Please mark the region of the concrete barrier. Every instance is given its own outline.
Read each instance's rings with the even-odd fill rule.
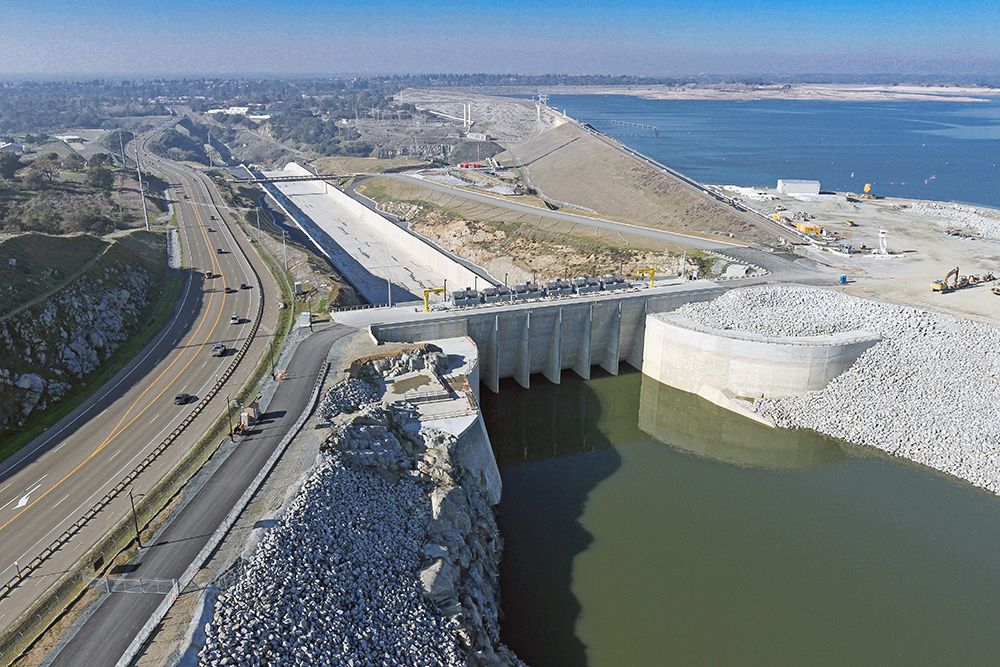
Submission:
[[[712,329],[674,313],[653,313],[646,316],[642,373],[662,383],[692,393],[702,393],[705,387],[728,391],[737,397],[750,398],[762,397],[773,398],[802,395],[824,388],[832,379],[851,366],[857,358],[879,340],[877,336],[861,331],[806,337],[781,337]]]

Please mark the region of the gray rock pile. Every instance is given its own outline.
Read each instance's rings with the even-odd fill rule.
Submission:
[[[357,414],[341,416],[340,425],[324,444],[317,467],[276,527],[266,534],[244,568],[242,579],[220,596],[201,656],[202,665],[249,664],[288,665],[523,665],[499,640],[497,568],[502,546],[492,510],[480,489],[454,458],[455,437],[446,433],[422,431],[412,408],[368,403]]]
[[[381,356],[365,362],[358,373],[359,377],[367,380],[377,385],[382,383],[383,379],[395,377],[411,372],[422,370],[426,368],[441,372],[448,368],[448,356],[435,346],[427,344],[422,347],[404,351],[397,354]]]
[[[950,228],[961,227],[968,228],[987,238],[1000,239],[1000,220],[989,215],[985,215],[974,207],[956,204],[946,204],[934,202],[922,202],[912,205],[911,211],[934,219],[943,228]]]
[[[33,411],[45,409],[51,402],[61,400],[65,394],[108,359],[137,330],[140,313],[155,296],[155,276],[136,266],[116,261],[104,267],[97,267],[44,300],[14,314],[0,323],[0,434],[19,427]]]
[[[679,310],[691,319],[716,328],[782,336],[817,335],[862,330],[881,335],[883,340],[862,354],[855,364],[821,391],[808,396],[755,401],[753,407],[780,426],[809,428],[858,444],[871,446],[957,476],[995,493],[1000,493],[1000,422],[997,418],[996,399],[1000,374],[1000,328],[912,308],[866,300],[836,292],[799,287],[765,286],[730,291],[712,302],[686,305]]]
[[[354,378],[349,378],[334,386],[325,396],[319,406],[319,415],[328,422],[340,414],[356,412],[363,406],[376,402],[380,399],[383,392],[374,384]]]

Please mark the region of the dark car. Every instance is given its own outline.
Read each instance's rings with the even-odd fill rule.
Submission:
[[[183,405],[187,403],[192,398],[190,394],[186,393],[178,393],[174,398],[174,403],[178,405]]]
[[[224,252],[222,248],[217,248],[217,254],[223,254]]]
[[[236,293],[234,292],[238,291],[233,288],[226,286],[224,289],[225,293],[229,294],[230,293]]]
[[[241,283],[240,285],[240,289],[242,290],[249,289],[249,286],[245,283]]]

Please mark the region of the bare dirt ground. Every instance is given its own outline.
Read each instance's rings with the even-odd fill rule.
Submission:
[[[879,248],[879,228],[886,228],[889,258],[880,258],[872,254],[811,251],[808,256],[843,270],[852,282],[842,291],[869,298],[952,314],[959,317],[1000,324],[1000,297],[990,291],[991,283],[983,283],[944,294],[932,291],[930,285],[958,266],[961,275],[994,273],[1000,277],[1000,240],[987,238],[975,232],[962,220],[973,214],[1000,222],[1000,212],[985,208],[958,205],[936,204],[904,199],[875,199],[850,202],[844,197],[815,200],[783,196],[771,202],[748,202],[765,213],[773,212],[775,204],[786,207],[785,213],[802,211],[814,217],[811,221],[843,238],[857,250],[862,244],[869,248]],[[967,231],[970,237],[965,238],[944,234],[945,229]],[[845,220],[852,220],[857,226],[848,226]],[[776,191],[759,189],[775,196]]]
[[[684,247],[673,244],[659,244],[650,240],[577,224],[567,223],[492,206],[394,179],[380,177],[361,186],[357,189],[379,202],[382,209],[406,219],[414,230],[449,250],[482,266],[500,280],[506,276],[510,283],[613,273],[634,275],[639,268],[654,268],[661,274],[678,274]],[[688,252],[687,270],[699,269],[705,271],[710,265],[700,253]]]
[[[522,172],[525,180],[551,200],[642,225],[727,234],[749,241],[770,242],[771,237],[719,205],[694,192],[674,177],[657,170],[611,144],[603,141],[569,123],[564,123],[528,141],[508,147],[507,152],[497,156],[497,162],[515,167]]]
[[[369,174],[406,169],[422,168],[431,165],[427,160],[412,158],[396,158],[388,159],[353,157],[341,157],[326,157],[316,160],[311,164],[322,174]]]

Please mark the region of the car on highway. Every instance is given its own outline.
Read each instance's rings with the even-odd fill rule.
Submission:
[[[238,324],[241,322],[241,318],[237,315],[233,314],[230,319],[230,324]]]
[[[190,394],[181,392],[177,394],[174,398],[174,403],[177,405],[183,405],[187,403],[191,400],[192,396]]]
[[[245,283],[241,283],[240,285],[240,289],[242,290],[249,289],[249,286]]]
[[[224,252],[222,248],[217,248],[217,254],[224,254]]]
[[[233,293],[237,292],[237,290],[228,286],[227,285],[224,289],[225,294]]]
[[[210,355],[220,357],[225,355],[227,349],[224,343],[216,343],[213,347]]]

